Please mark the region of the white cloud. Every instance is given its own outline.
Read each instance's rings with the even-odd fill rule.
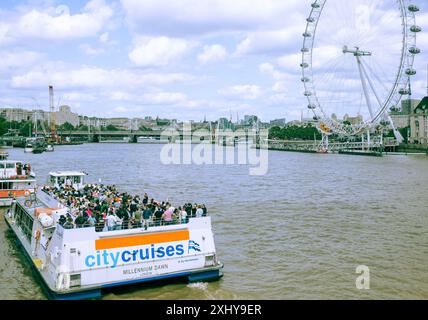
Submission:
[[[120,0],[126,13],[127,21],[134,31],[142,33],[159,34],[168,35],[199,34],[222,31],[250,30],[257,29],[261,26],[272,25],[276,26],[284,24],[284,17],[290,17],[290,12],[294,12],[297,7],[302,6],[302,1],[298,0],[289,0],[285,1],[271,0],[254,0],[250,1],[246,0],[206,0],[202,1],[198,0],[183,0],[179,1],[161,0]]]
[[[8,69],[14,69],[14,70],[31,66],[42,59],[43,55],[39,53],[31,51],[23,51],[15,50],[13,51],[0,51],[0,71],[4,71]]]
[[[134,94],[129,92],[123,91],[116,91],[109,94],[109,95],[112,100],[127,101],[139,104],[152,105],[167,105],[176,104],[182,102],[186,102],[188,98],[185,94],[178,92],[161,92],[138,94]]]
[[[262,89],[260,86],[254,85],[238,85],[236,86],[232,86],[219,90],[218,93],[223,96],[232,97],[249,100],[254,100],[258,98],[263,94]]]
[[[270,63],[263,63],[259,65],[259,71],[263,74],[270,76],[276,80],[283,80],[287,78],[289,77],[284,73],[281,72],[275,68],[275,66]]]
[[[296,36],[302,28],[299,24],[296,29],[296,25],[293,27],[284,29],[276,30],[267,30],[252,32],[248,34],[246,38],[239,43],[236,49],[235,55],[240,56],[248,54],[273,53],[280,53],[287,52],[290,47],[294,45],[296,40]],[[304,18],[301,20],[304,21]]]
[[[104,0],[91,0],[86,4],[81,13],[72,15],[66,6],[57,7],[55,11],[51,9],[43,11],[34,9],[20,16],[16,22],[12,24],[13,28],[11,28],[7,35],[13,38],[26,38],[52,40],[57,40],[79,38],[89,37],[94,36],[101,31],[106,24],[113,15],[113,11],[111,7],[106,4]]]
[[[110,33],[106,32],[102,34],[102,36],[101,34],[99,38],[100,42],[105,43],[105,44],[109,43],[109,34]]]
[[[191,44],[187,41],[182,39],[170,38],[161,36],[163,37],[137,37],[133,50],[129,54],[130,59],[135,65],[143,67],[161,66],[165,66],[181,58],[189,51]]]
[[[111,70],[93,67],[70,68],[53,64],[36,68],[24,74],[18,75],[13,77],[10,84],[14,88],[28,89],[35,88],[44,88],[51,84],[57,87],[65,89],[82,88],[126,88],[130,89],[141,88],[145,88],[149,86],[166,85],[181,82],[187,82],[194,81],[195,77],[188,74],[178,73],[147,73],[140,70],[112,69]]]
[[[287,84],[284,82],[276,82],[272,88],[272,92],[273,91],[277,93],[282,93],[286,91],[287,89]]]
[[[9,38],[8,34],[10,27],[8,24],[0,22],[0,45],[8,43],[11,39]]]
[[[88,44],[82,44],[80,47],[80,49],[84,51],[88,56],[97,56],[102,54],[106,52],[105,51],[103,48],[97,48],[92,46]]]
[[[204,46],[204,50],[198,57],[198,61],[202,64],[206,64],[212,62],[216,62],[224,60],[227,56],[228,54],[226,48],[221,45],[217,44],[213,45],[210,45]]]

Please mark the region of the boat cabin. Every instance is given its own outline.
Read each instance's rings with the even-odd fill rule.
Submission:
[[[50,172],[49,176],[50,178],[50,182],[54,187],[59,188],[66,185],[73,186],[73,188],[77,189],[81,189],[85,186],[84,178],[87,174],[83,172],[73,171],[62,171],[60,172]]]
[[[0,161],[2,161],[7,160],[9,155],[8,152],[2,151],[0,151]]]
[[[31,166],[28,164],[23,164],[23,163],[19,161],[15,161],[3,160],[4,161],[0,161],[0,179],[5,180],[14,180],[25,179],[29,176],[34,176],[34,175],[31,171]]]

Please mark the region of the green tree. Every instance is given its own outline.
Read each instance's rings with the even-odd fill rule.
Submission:
[[[21,122],[21,127],[19,128],[19,132],[21,136],[27,137],[31,137],[32,135],[33,127],[33,123],[30,121],[22,123]]]
[[[120,129],[115,126],[110,124],[111,125],[109,125],[105,127],[106,131],[119,131]]]
[[[75,129],[75,127],[71,124],[69,122],[65,122],[64,124],[60,126],[60,129],[63,131],[74,131]]]
[[[0,117],[0,136],[2,136],[8,132],[9,126],[8,128],[9,124],[4,117]]]
[[[153,131],[153,129],[143,126],[140,126],[139,131],[145,132],[152,131]]]
[[[293,139],[306,140],[321,139],[321,135],[317,129],[310,124],[304,126],[290,126],[285,128],[275,127],[271,128],[269,134],[270,139],[274,139],[285,140]]]

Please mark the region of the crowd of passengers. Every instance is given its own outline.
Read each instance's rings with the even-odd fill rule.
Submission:
[[[127,193],[119,193],[115,186],[97,185],[86,185],[83,189],[78,190],[69,185],[64,185],[60,188],[45,186],[42,190],[53,197],[58,201],[72,210],[68,217],[62,216],[58,223],[67,229],[91,227],[95,227],[97,232],[139,228],[147,228],[151,226],[157,226],[188,223],[189,218],[202,217],[207,216],[207,209],[205,205],[192,204],[188,203],[181,207],[175,208],[167,201],[163,202],[159,202],[152,199],[145,193],[143,197],[138,196],[132,196]]]

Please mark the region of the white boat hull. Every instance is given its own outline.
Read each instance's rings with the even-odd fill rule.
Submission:
[[[38,219],[34,219],[31,238],[25,235],[18,219],[12,215],[5,215],[6,222],[20,241],[25,252],[34,268],[40,276],[50,296],[56,299],[75,299],[101,296],[103,290],[107,288],[147,282],[163,279],[185,277],[190,281],[209,281],[219,279],[222,275],[221,270],[223,266],[216,257],[210,217],[191,219],[188,224],[137,229],[105,232],[96,232],[94,228],[87,228],[67,230],[58,225],[53,229],[43,229]],[[22,214],[24,206],[19,202],[13,214]]]

